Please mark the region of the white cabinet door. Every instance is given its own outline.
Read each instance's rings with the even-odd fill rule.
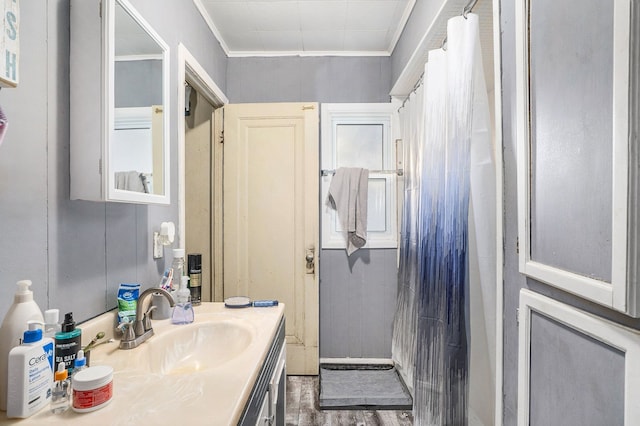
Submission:
[[[268,391],[264,397],[261,409],[255,426],[269,426],[273,424],[272,419],[270,413],[270,399]]]

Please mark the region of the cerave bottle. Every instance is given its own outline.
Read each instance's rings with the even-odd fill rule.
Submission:
[[[29,323],[29,330],[24,332],[23,344],[10,350],[8,361],[7,402],[7,418],[27,418],[49,404],[51,397],[51,388],[53,377],[53,358],[54,346],[52,338],[42,338],[42,330],[37,328],[38,323]]]

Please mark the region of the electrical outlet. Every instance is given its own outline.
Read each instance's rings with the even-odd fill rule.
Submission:
[[[153,258],[155,259],[159,259],[163,257],[163,246],[160,241],[160,236],[159,232],[154,232],[153,235]]]

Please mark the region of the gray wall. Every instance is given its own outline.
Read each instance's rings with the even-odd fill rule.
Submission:
[[[115,107],[146,107],[152,105],[158,105],[162,104],[162,61],[158,60],[139,60],[135,61],[118,61],[115,65]]]
[[[397,249],[366,249],[357,251],[348,258],[345,249],[339,250],[322,250],[320,261],[320,356],[327,358],[391,358],[391,343],[393,319],[396,307],[397,283]]]
[[[231,103],[276,102],[327,102],[342,103],[389,102],[390,82],[390,62],[388,57],[259,57],[255,58],[229,58],[227,74],[227,95]]]
[[[172,205],[164,207],[78,201],[69,200],[69,0],[54,0],[46,2],[22,2],[20,28],[21,47],[20,62],[20,82],[18,88],[1,90],[0,102],[9,120],[9,127],[0,154],[0,230],[5,243],[0,246],[0,318],[4,316],[11,303],[17,279],[31,279],[36,300],[42,310],[55,307],[64,312],[73,311],[76,320],[88,319],[116,306],[116,290],[120,282],[138,281],[145,287],[156,285],[169,259],[153,261],[151,251],[151,236],[162,221],[178,219],[177,194],[177,83],[177,44],[182,41],[222,89],[226,89],[226,57],[191,1],[167,0],[159,8],[154,0],[131,0],[133,4],[158,32],[171,49],[171,113],[174,117],[170,131],[171,143]]]
[[[518,272],[517,238],[516,157],[516,112],[515,13],[515,3],[511,1],[501,1],[502,63],[503,118],[504,196],[504,330],[503,338],[504,348],[504,376],[503,380],[504,408],[504,425],[515,425],[517,417],[517,380],[518,330],[516,320],[519,292],[521,288],[528,288],[555,299],[611,320],[637,329],[640,328],[640,320],[635,320],[533,280],[526,278]],[[585,411],[587,416],[598,418],[599,404],[587,405],[587,401],[597,400],[597,388],[582,386],[577,390],[568,385],[572,379],[571,372],[565,369],[552,376],[548,376],[547,386],[556,388],[562,393],[578,395],[584,403],[578,408],[564,410],[562,423],[576,421],[584,414],[577,411]],[[542,375],[556,365],[565,365],[571,362],[572,353],[556,351],[532,365],[531,376]],[[600,378],[587,368],[581,370],[588,378],[605,381],[603,386],[615,389],[620,379],[620,364],[614,362],[607,377]],[[563,331],[561,327],[549,327],[548,336],[538,340],[537,347],[552,345],[552,338],[562,341]],[[602,359],[602,348],[595,344],[584,344],[581,359]],[[544,420],[541,405],[535,405],[536,412],[531,414]],[[593,28],[589,22],[581,22],[581,28]],[[547,403],[551,401],[552,397],[548,392],[545,396]],[[590,254],[584,254],[590,257],[587,261],[598,261]],[[568,179],[578,179],[578,176],[569,175]],[[581,252],[581,247],[575,246],[576,251]]]

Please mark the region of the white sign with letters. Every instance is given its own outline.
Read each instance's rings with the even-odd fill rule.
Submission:
[[[19,69],[19,4],[18,0],[0,0],[2,3],[2,33],[0,37],[0,87],[16,87],[18,83]]]

